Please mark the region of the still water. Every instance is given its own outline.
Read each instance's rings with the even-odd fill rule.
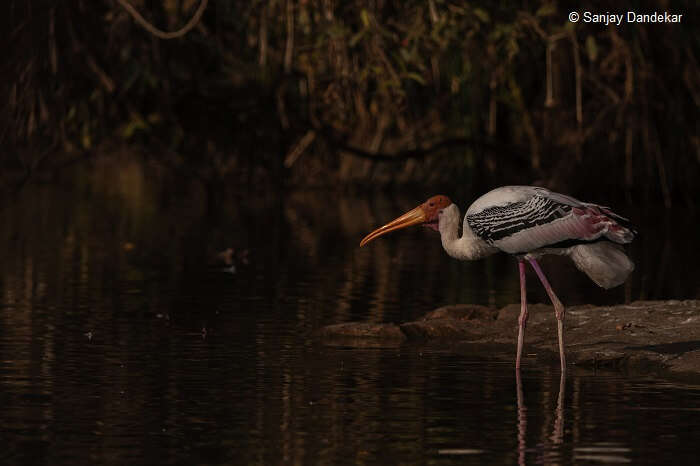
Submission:
[[[590,371],[573,367],[562,381],[556,364],[544,367],[527,358],[519,381],[512,365],[485,351],[456,351],[437,345],[408,344],[384,348],[323,347],[312,334],[323,325],[352,321],[405,322],[443,304],[466,302],[499,306],[519,300],[515,261],[500,256],[465,265],[447,258],[433,232],[420,229],[402,232],[359,250],[356,243],[367,232],[415,205],[433,192],[404,196],[341,197],[325,193],[301,193],[279,196],[250,193],[231,194],[211,208],[196,185],[174,189],[152,181],[137,166],[99,170],[91,182],[81,177],[46,186],[30,186],[17,197],[0,203],[0,456],[2,464],[377,464],[674,463],[695,461],[700,433],[700,386],[647,374]],[[618,208],[636,220],[642,234],[631,251],[638,267],[627,286],[602,292],[565,261],[545,260],[543,264],[565,304],[624,302],[629,299],[699,298],[695,219],[686,215],[677,220],[638,210]],[[213,256],[227,248],[235,248],[235,270],[211,264]],[[546,303],[546,295],[532,285],[529,299]]]

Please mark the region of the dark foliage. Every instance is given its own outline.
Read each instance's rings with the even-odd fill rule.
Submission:
[[[2,37],[6,53],[2,68],[2,97],[9,104],[1,114],[3,151],[0,162],[5,179],[52,171],[70,161],[124,143],[141,147],[151,160],[201,179],[207,184],[280,182],[296,185],[400,185],[409,183],[489,186],[508,183],[540,183],[575,194],[594,183],[599,190],[638,199],[694,204],[700,173],[699,131],[700,79],[697,2],[640,2],[624,8],[585,1],[577,11],[668,11],[685,15],[682,24],[624,24],[618,27],[568,22],[568,8],[556,2],[490,2],[286,0],[247,2],[211,0],[196,28],[179,39],[161,40],[139,26],[119,2],[76,0],[11,0],[4,5]],[[152,24],[173,31],[187,22],[201,4],[194,0],[132,0],[131,4]]]

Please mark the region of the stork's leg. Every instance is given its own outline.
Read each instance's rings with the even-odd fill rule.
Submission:
[[[563,329],[563,325],[565,314],[565,310],[563,305],[554,292],[539,265],[535,259],[528,259],[531,265],[537,274],[545,289],[555,309],[555,315],[557,320],[558,332],[559,350],[560,354],[561,370],[565,372],[566,362],[564,348]]]
[[[521,365],[521,358],[524,339],[524,333],[528,316],[526,296],[526,288],[525,265],[524,261],[519,259],[518,261],[521,295],[521,310],[519,318],[519,326],[517,346],[516,369],[519,369]]]

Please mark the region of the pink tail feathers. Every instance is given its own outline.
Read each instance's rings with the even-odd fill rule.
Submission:
[[[609,208],[593,204],[585,204],[586,208],[574,208],[574,213],[586,219],[588,227],[590,230],[603,236],[616,243],[624,244],[629,243],[634,239],[636,232],[626,226],[629,220],[612,212]]]
[[[569,254],[578,269],[587,274],[589,278],[599,286],[607,289],[618,286],[623,283],[634,269],[634,264],[628,257],[620,246],[605,241],[595,243],[578,245],[569,249]],[[623,227],[619,227],[627,231],[633,238],[634,234],[631,231]]]

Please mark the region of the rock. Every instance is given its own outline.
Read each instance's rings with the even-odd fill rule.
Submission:
[[[410,339],[431,340],[431,339],[448,340],[467,340],[472,339],[475,335],[468,326],[461,321],[448,318],[442,319],[434,319],[407,323],[400,326],[401,331]]]
[[[698,372],[698,368],[700,367],[700,350],[696,350],[681,354],[667,362],[670,370],[677,372]]]
[[[469,340],[483,335],[485,329],[489,329],[498,314],[497,310],[483,306],[475,305],[452,305],[439,308],[426,314],[421,320],[402,324],[400,328],[407,338],[427,340],[433,339],[448,340]]]
[[[351,323],[334,324],[322,328],[315,334],[327,344],[333,344],[363,347],[394,346],[404,341],[407,338],[397,325],[390,323]]]
[[[617,306],[576,306],[567,308],[565,324],[565,339],[568,361],[577,365],[639,369],[664,369],[676,372],[700,374],[700,300],[670,300],[666,301],[639,301]],[[512,304],[499,309],[473,305],[461,305],[447,306],[433,310],[417,321],[400,324],[346,323],[325,327],[317,333],[327,342],[337,342],[341,339],[353,339],[353,346],[400,344],[406,340],[453,341],[471,345],[503,345],[503,357],[510,357],[516,341],[520,304]],[[528,304],[529,318],[525,336],[525,354],[536,351],[539,357],[558,361],[556,322],[552,306],[540,304]]]
[[[421,319],[423,321],[437,319],[453,319],[458,321],[471,320],[493,320],[497,318],[497,312],[495,309],[479,305],[461,304],[463,305],[450,305],[441,307],[430,312]]]

